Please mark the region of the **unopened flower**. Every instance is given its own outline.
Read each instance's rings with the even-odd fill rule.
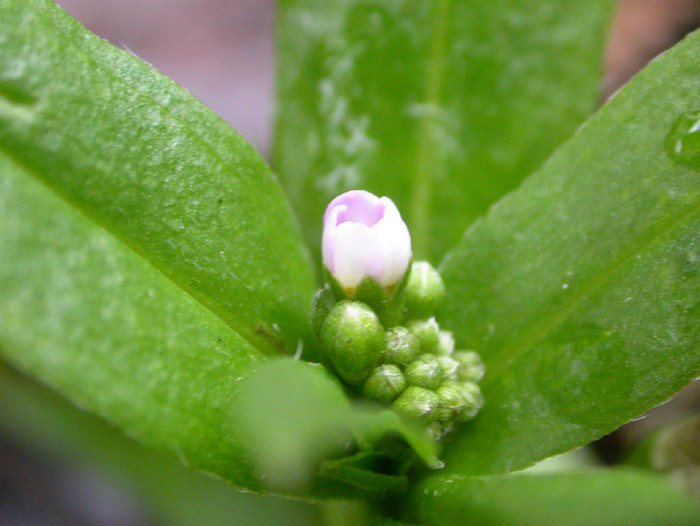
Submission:
[[[406,294],[406,306],[407,316],[411,319],[425,319],[433,316],[438,306],[445,294],[445,288],[441,277],[437,270],[425,260],[413,263],[405,294]]]
[[[340,195],[331,202],[325,211],[322,247],[324,265],[339,284],[346,290],[353,291],[365,277],[369,277],[385,288],[391,287],[400,281],[405,274],[411,259],[411,241],[409,231],[394,203],[387,197],[378,197],[366,191],[354,190]]]
[[[360,385],[378,364],[380,360],[384,345],[384,332],[375,313],[365,303],[350,301],[341,301],[335,305],[325,319],[321,332],[320,338],[325,355],[341,378],[351,385]]]

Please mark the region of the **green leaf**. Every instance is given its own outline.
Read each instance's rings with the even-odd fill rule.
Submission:
[[[66,401],[42,386],[18,374],[0,362],[0,426],[6,434],[40,457],[74,465],[85,466],[133,492],[135,497],[160,524],[177,526],[234,524],[238,526],[291,523],[309,525],[321,523],[318,511],[311,504],[238,492],[223,481],[197,473],[180,465],[177,459],[140,446],[94,416],[78,410]]]
[[[159,449],[175,452],[187,466],[214,473],[236,485],[252,489],[258,487],[243,453],[242,435],[230,428],[232,401],[236,392],[236,383],[265,357],[219,318],[122,241],[98,225],[23,168],[0,153],[0,353],[14,366],[41,379],[82,408],[96,413],[132,436]]]
[[[0,154],[0,215],[3,229],[0,238],[0,331],[3,357],[21,369],[35,375],[82,408],[97,413],[133,437],[158,449],[175,453],[186,466],[213,473],[241,488],[307,495],[336,495],[336,486],[289,484],[288,478],[316,476],[317,464],[331,454],[349,454],[356,443],[370,450],[387,435],[400,435],[431,463],[437,463],[432,440],[403,424],[394,412],[354,411],[338,383],[321,367],[293,361],[269,361],[228,326],[123,243],[84,217],[47,187]]]
[[[397,521],[388,517],[382,510],[376,510],[369,507],[365,502],[359,501],[327,501],[323,506],[325,522],[326,526],[357,526],[361,525],[368,526],[420,526]]]
[[[214,474],[242,488],[316,497],[355,493],[353,487],[316,483],[318,463],[329,457],[353,454],[355,448],[370,450],[398,442],[409,444],[429,465],[438,465],[434,443],[423,433],[408,426],[393,412],[353,409],[339,384],[324,368],[290,360],[269,361],[218,318],[124,244],[84,217],[47,187],[0,154],[0,213],[3,229],[0,238],[0,330],[2,355],[11,363],[41,379],[82,408],[98,414],[139,441],[176,454],[185,465]],[[294,484],[307,477],[313,484]]]
[[[700,521],[700,505],[669,486],[663,478],[631,470],[599,471],[576,473],[523,474],[489,477],[438,476],[426,480],[411,494],[409,517],[430,526],[454,526],[467,524],[479,526],[514,524],[525,526],[565,525],[570,526],[617,526],[625,524],[640,526],[694,526]]]
[[[440,467],[435,443],[426,433],[406,424],[393,411],[377,409],[373,406],[355,406],[350,403],[337,379],[320,365],[286,359],[269,360],[240,382],[234,410],[235,416],[231,426],[245,437],[254,472],[264,488],[275,493],[288,494],[312,494],[332,497],[357,495],[367,491],[399,491],[407,487],[400,468],[412,450],[427,465],[434,468]]]
[[[92,35],[49,0],[0,0],[0,152],[24,168],[24,177],[36,180],[82,215],[81,220],[99,225],[266,354],[293,353],[299,341],[309,337],[307,314],[314,288],[311,266],[282,190],[259,154],[221,120],[182,89],[139,60]],[[29,216],[26,227],[27,237],[34,230]]]
[[[304,225],[310,246],[319,247],[322,211],[335,195],[353,188],[363,188],[394,199],[411,229],[415,255],[436,261],[455,243],[467,225],[536,168],[590,114],[598,95],[603,39],[613,3],[608,0],[573,2],[566,0],[493,0],[410,2],[395,0],[281,0],[278,10],[278,109],[274,150],[275,162]]]
[[[516,470],[548,456],[580,446],[603,435],[665,400],[700,373],[700,146],[695,133],[700,105],[700,33],[696,33],[651,64],[622,90],[531,178],[492,209],[486,217],[473,226],[441,266],[448,294],[441,320],[456,333],[457,344],[479,350],[487,365],[482,387],[487,404],[448,451],[445,460],[450,469],[471,474],[494,474]]]

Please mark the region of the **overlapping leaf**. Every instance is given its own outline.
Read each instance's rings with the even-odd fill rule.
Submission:
[[[62,13],[51,1],[0,1],[3,23],[0,46],[0,209],[0,344],[3,356],[15,366],[41,379],[83,408],[96,413],[138,440],[178,455],[183,463],[215,474],[242,488],[309,495],[328,494],[330,490],[307,486],[272,487],[257,467],[278,457],[268,448],[259,456],[256,444],[265,444],[271,414],[264,402],[284,383],[277,377],[269,392],[251,401],[246,396],[263,370],[264,354],[290,351],[303,342],[309,327],[306,307],[313,275],[280,189],[257,154],[199,103],[142,63],[98,40]],[[299,387],[280,396],[308,418],[315,399],[324,403],[314,422],[288,422],[287,445],[296,451],[308,444],[328,444],[332,451],[353,452],[353,448],[370,449],[386,435],[402,435],[421,456],[436,463],[432,442],[403,424],[395,413],[379,414],[354,410],[338,384],[308,376],[304,367],[289,374]],[[297,465],[314,480],[323,455]],[[293,416],[286,411],[273,424],[281,426]],[[337,429],[335,442],[325,434],[329,425]]]
[[[700,373],[700,136],[697,132],[700,119],[700,33],[696,33],[655,61],[624,88],[528,181],[498,204],[470,230],[442,265],[448,293],[444,322],[456,331],[458,344],[479,349],[488,364],[483,386],[487,403],[481,413],[452,446],[446,459],[449,468],[471,474],[492,474],[516,470],[552,454],[580,446],[608,432],[664,400]]]
[[[201,470],[212,471],[242,487],[258,487],[241,452],[240,436],[230,430],[231,406],[237,383],[264,356],[217,317],[139,255],[66,202],[49,187],[5,156],[0,154],[0,342],[3,357],[60,391],[82,408],[95,412],[137,439],[178,454],[183,462]]]
[[[516,474],[507,476],[485,477],[436,476],[423,482],[412,494],[410,517],[418,522],[432,526],[458,526],[466,523],[478,526],[513,524],[524,526],[566,525],[571,526],[617,526],[623,524],[634,524],[640,526],[655,526],[660,524],[678,526],[693,526],[700,520],[700,506],[689,497],[674,489],[660,476],[629,470],[603,470],[578,473],[558,473]]]
[[[300,339],[307,338],[306,308],[313,293],[313,280],[308,259],[284,195],[263,160],[241,137],[189,94],[139,60],[92,35],[49,0],[1,0],[0,13],[0,151],[25,168],[27,176],[36,179],[94,223],[103,227],[265,353],[294,352]],[[29,222],[26,235],[32,234]]]
[[[572,2],[565,0],[493,0],[410,2],[395,0],[283,0],[279,3],[278,56],[278,109],[275,145],[275,164],[303,221],[311,246],[318,246],[322,210],[333,197],[347,189],[362,188],[394,198],[410,226],[416,255],[438,261],[457,241],[468,224],[532,171],[589,115],[598,95],[602,45],[613,2],[606,0]]]

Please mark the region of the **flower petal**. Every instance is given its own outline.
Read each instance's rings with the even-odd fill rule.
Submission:
[[[400,281],[405,274],[411,258],[411,241],[408,229],[394,203],[387,197],[378,197],[366,191],[354,190],[336,197],[327,207],[324,217],[323,246],[323,264],[343,287],[349,289],[355,288],[364,277],[369,276],[383,286],[388,287]]]
[[[335,229],[333,264],[332,274],[344,288],[354,289],[364,277],[373,273],[381,273],[381,249],[374,238],[369,227],[363,224],[348,221],[340,224]]]

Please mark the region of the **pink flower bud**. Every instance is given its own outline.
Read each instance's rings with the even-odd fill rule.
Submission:
[[[399,282],[406,272],[412,255],[410,234],[394,203],[387,197],[378,197],[366,191],[354,190],[340,195],[331,202],[325,211],[322,245],[323,263],[340,285],[347,290],[353,290],[367,275],[384,287],[389,287]]]

